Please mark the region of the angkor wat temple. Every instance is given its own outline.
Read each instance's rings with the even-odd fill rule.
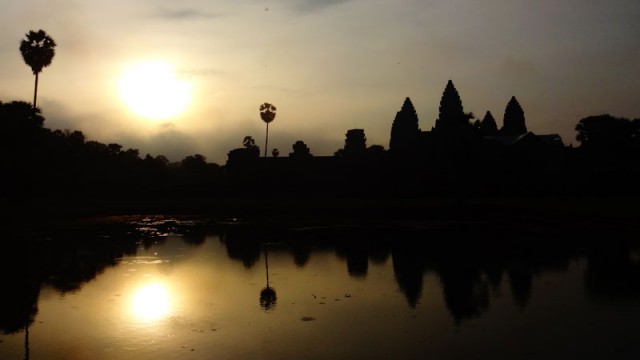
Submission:
[[[499,129],[491,112],[487,111],[483,119],[473,122],[473,113],[464,113],[461,99],[452,81],[448,81],[442,96],[439,108],[439,116],[431,131],[420,131],[418,124],[418,118],[410,98],[406,98],[401,110],[397,113],[392,125],[389,149],[392,155],[397,158],[434,157],[451,156],[455,154],[462,155],[470,150],[474,152],[483,147],[501,145],[505,147],[534,147],[548,145],[562,147],[563,143],[559,135],[536,135],[527,131],[524,113],[516,98],[512,97],[506,107],[503,120],[503,126]]]
[[[482,120],[473,120],[473,114],[464,112],[462,102],[453,82],[448,81],[440,101],[439,114],[434,127],[428,131],[421,130],[416,112],[410,98],[406,98],[391,124],[389,150],[380,145],[367,146],[364,129],[351,129],[346,132],[345,145],[332,156],[314,156],[302,140],[295,143],[289,157],[259,157],[260,151],[252,140],[245,147],[229,151],[226,167],[226,176],[232,186],[242,189],[257,178],[275,192],[306,192],[312,188],[314,193],[367,196],[372,193],[415,194],[458,194],[473,193],[492,194],[546,191],[559,181],[558,172],[562,171],[565,157],[565,148],[559,135],[537,135],[527,130],[524,113],[516,98],[512,97],[505,109],[503,125],[500,129],[489,110]]]

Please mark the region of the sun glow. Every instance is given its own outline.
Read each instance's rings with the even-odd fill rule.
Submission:
[[[164,285],[157,283],[153,283],[140,288],[133,296],[132,310],[135,315],[141,319],[148,322],[158,320],[167,315],[171,310],[169,293]]]
[[[126,105],[134,112],[139,115],[147,118],[160,120],[172,117],[184,111],[191,102],[192,92],[191,84],[186,80],[178,78],[171,65],[163,62],[146,62],[135,65],[124,72],[119,80],[119,92]]]

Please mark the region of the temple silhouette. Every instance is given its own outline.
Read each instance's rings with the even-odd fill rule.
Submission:
[[[449,80],[444,90],[439,106],[439,115],[435,122],[435,126],[429,131],[421,131],[418,124],[418,117],[410,98],[406,98],[392,125],[388,152],[398,161],[415,160],[439,162],[444,161],[449,163],[440,166],[450,167],[461,162],[468,166],[469,159],[482,162],[498,152],[515,154],[520,152],[520,160],[530,164],[535,160],[536,156],[546,152],[560,149],[564,146],[561,138],[558,134],[544,135],[537,135],[527,130],[524,112],[516,98],[512,97],[505,108],[503,125],[499,130],[492,113],[488,110],[482,120],[474,120],[473,113],[464,113],[462,102],[453,82]],[[506,163],[502,166],[515,165],[516,159],[510,164]],[[478,154],[486,156],[482,158],[475,158]],[[483,165],[490,165],[485,161]]]
[[[423,157],[428,156],[434,157],[458,154],[463,155],[465,151],[476,150],[482,147],[501,145],[505,147],[525,147],[548,146],[563,147],[562,138],[556,134],[539,136],[527,131],[524,112],[515,96],[511,98],[505,109],[502,128],[499,129],[491,112],[487,111],[483,119],[473,121],[473,114],[464,112],[462,102],[453,82],[449,80],[441,98],[439,108],[439,116],[431,131],[421,131],[418,124],[418,117],[410,98],[406,98],[401,110],[397,113],[392,125],[389,151],[395,156],[405,158],[415,156]]]
[[[434,127],[426,131],[420,129],[418,116],[410,98],[406,98],[391,123],[388,151],[381,145],[368,146],[364,128],[346,130],[344,147],[337,150],[333,156],[313,156],[304,141],[296,141],[288,157],[260,157],[260,150],[252,139],[245,138],[244,147],[230,151],[225,168],[225,175],[231,186],[240,189],[245,188],[248,179],[260,178],[262,182],[277,192],[288,190],[297,193],[312,188],[314,193],[329,193],[338,195],[397,194],[450,194],[463,195],[468,193],[497,194],[547,191],[557,184],[567,158],[567,150],[558,134],[537,135],[527,130],[524,111],[515,97],[510,98],[504,112],[503,125],[499,128],[491,112],[487,111],[481,120],[464,111],[460,95],[450,79],[443,92],[439,106],[439,114]]]

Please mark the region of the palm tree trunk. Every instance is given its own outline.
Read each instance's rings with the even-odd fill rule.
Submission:
[[[36,73],[35,76],[34,97],[33,103],[33,107],[35,110],[36,106],[37,97],[38,83],[39,73]]]
[[[266,132],[265,149],[264,155],[265,159],[267,157],[268,141],[268,132],[269,124],[267,121],[266,126]]]

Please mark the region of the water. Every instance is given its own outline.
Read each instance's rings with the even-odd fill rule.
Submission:
[[[464,225],[407,224],[354,226],[280,227],[165,218],[121,218],[36,234],[25,240],[14,238],[3,252],[2,279],[4,286],[0,323],[0,359],[305,359],[490,359],[639,358],[640,349],[636,336],[640,331],[640,255],[625,234],[615,234],[604,242],[570,241],[562,231],[510,230]]]

